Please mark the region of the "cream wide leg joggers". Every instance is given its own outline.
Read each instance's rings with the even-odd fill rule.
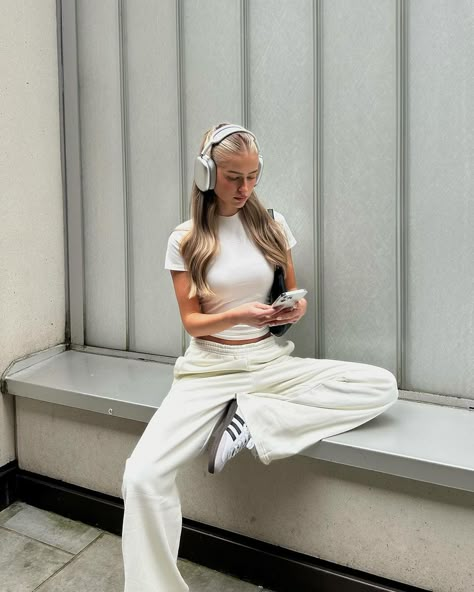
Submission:
[[[387,409],[396,401],[398,394],[396,379],[389,371],[370,365],[323,359],[309,359],[290,357],[295,345],[291,341],[280,342],[271,337],[262,341],[246,345],[228,346],[193,338],[184,356],[178,358],[175,367],[175,380],[168,395],[149,423],[126,465],[122,489],[125,505],[122,542],[125,574],[125,592],[187,592],[189,588],[181,577],[176,565],[182,520],[179,496],[175,481],[178,468],[204,451],[212,431],[231,399],[235,397],[255,443],[259,459],[265,463],[295,454],[324,438],[352,429],[375,417]]]

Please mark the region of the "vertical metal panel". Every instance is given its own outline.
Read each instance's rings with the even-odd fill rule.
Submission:
[[[181,323],[169,271],[164,269],[165,253],[169,234],[180,221],[179,152],[178,124],[176,30],[176,0],[168,0],[157,3],[153,0],[144,0],[139,3],[129,0],[125,3],[127,16],[125,69],[128,74],[127,97],[128,102],[130,219],[132,241],[131,248],[131,318],[135,319],[131,327],[131,348],[135,351],[176,356],[181,354]]]
[[[397,231],[396,235],[397,243],[397,330],[396,334],[397,344],[397,357],[396,372],[399,388],[405,388],[407,321],[407,309],[408,303],[407,286],[407,196],[408,160],[408,115],[407,111],[408,101],[408,71],[407,56],[408,52],[407,39],[407,11],[406,0],[397,0],[397,171],[396,175],[397,181]]]
[[[119,57],[120,71],[120,85],[121,125],[123,202],[124,222],[124,251],[123,255],[125,284],[125,350],[130,350],[130,334],[132,330],[132,341],[135,333],[135,319],[132,308],[132,304],[135,300],[134,285],[131,280],[132,271],[131,266],[133,262],[131,256],[132,244],[130,203],[129,205],[130,193],[129,150],[130,140],[129,133],[128,100],[128,73],[125,55],[127,48],[127,38],[126,34],[127,16],[124,0],[118,0]]]
[[[80,345],[84,345],[84,272],[83,213],[82,194],[80,120],[76,16],[76,2],[61,2],[61,19],[62,63],[64,114],[64,154],[66,178],[65,177],[67,208],[68,263],[69,305],[71,342]]]
[[[176,49],[177,71],[177,94],[178,116],[177,126],[178,138],[178,165],[179,176],[178,180],[179,194],[179,207],[180,221],[186,220],[188,216],[188,199],[185,188],[186,156],[186,140],[185,117],[185,74],[184,51],[184,25],[183,6],[181,0],[175,0],[176,20]],[[183,355],[190,342],[191,336],[181,326],[181,352]]]
[[[241,124],[241,60],[240,3],[233,0],[209,0],[202,2],[195,0],[188,0],[183,6],[184,58],[185,63],[184,80],[185,86],[183,90],[186,97],[185,123],[187,144],[186,149],[186,169],[184,188],[188,196],[190,192],[193,174],[194,162],[203,133],[213,125],[225,121]]]
[[[409,4],[410,86],[409,108],[410,112],[409,247],[409,296],[406,388],[413,390],[449,394],[474,398],[474,143],[474,79],[473,74],[474,52],[474,6],[471,0],[460,0],[456,2],[420,0]]]
[[[251,128],[258,136],[265,162],[265,170],[257,193],[266,206],[274,208],[285,216],[298,241],[293,253],[299,286],[309,288],[308,300],[309,304],[307,315],[303,322],[292,328],[290,337],[295,339],[298,355],[315,356],[315,307],[314,280],[315,259],[313,240],[313,165],[314,86],[313,13],[311,1],[263,0],[257,3],[250,3],[250,112]]]
[[[122,126],[119,50],[118,0],[108,0],[99,3],[92,0],[79,0],[77,13],[80,84],[80,101],[82,152],[82,173],[84,208],[84,247],[86,276],[85,339],[87,344],[121,349],[125,349],[125,318],[126,286],[124,268],[124,220],[122,148]]]
[[[323,0],[316,0],[313,4],[313,54],[314,86],[313,113],[314,120],[313,127],[313,177],[314,209],[313,242],[315,253],[315,283],[314,288],[315,300],[315,321],[316,325],[315,338],[315,355],[322,358],[324,350],[324,277],[323,273],[324,263],[324,245],[323,202],[322,198],[323,192],[323,30],[322,7]]]
[[[323,4],[324,36],[324,294],[325,357],[358,361],[375,364],[396,371],[396,166],[396,5],[390,0],[361,0],[356,3],[345,0],[336,0]]]
[[[64,258],[64,273],[65,283],[64,287],[65,305],[65,343],[70,343],[71,339],[71,311],[70,307],[69,268],[70,264],[69,257],[68,216],[66,167],[65,152],[66,141],[65,136],[65,114],[64,81],[64,63],[63,40],[63,30],[64,26],[61,0],[56,0],[56,25],[58,65],[58,91],[60,146],[61,170],[61,180],[63,204]],[[76,74],[77,72],[77,51],[75,54]],[[75,28],[75,12],[74,10],[73,25]],[[81,161],[77,160],[75,164],[79,165]],[[76,107],[77,105],[77,94],[76,96]]]
[[[250,114],[249,87],[250,73],[249,40],[249,0],[240,0],[241,6],[240,28],[241,32],[241,116],[242,125],[248,129],[250,125]]]

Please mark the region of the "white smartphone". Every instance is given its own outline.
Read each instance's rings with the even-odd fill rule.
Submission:
[[[303,289],[298,289],[292,291],[284,292],[273,302],[272,307],[276,308],[279,307],[287,308],[292,307],[307,294],[307,290]]]

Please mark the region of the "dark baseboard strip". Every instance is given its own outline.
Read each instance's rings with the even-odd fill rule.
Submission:
[[[279,592],[427,592],[418,588],[394,582],[347,568],[207,525],[184,519],[180,549],[180,557]],[[121,499],[96,492],[21,470],[15,463],[0,469],[0,501],[8,496],[3,493],[4,483],[8,483],[11,502],[18,499],[29,504],[102,529],[115,534],[121,535],[123,516],[123,503]],[[16,479],[16,489],[12,490],[12,473]],[[10,495],[14,490],[15,498]]]
[[[15,460],[0,468],[0,512],[7,507],[17,499],[16,480],[18,469],[18,462]]]
[[[185,519],[183,523],[183,531],[180,548],[180,556],[201,565],[227,573],[277,592],[426,592],[419,588],[395,582],[348,568],[231,532]]]
[[[20,469],[17,476],[18,499],[33,506],[88,524],[115,534],[120,535],[123,518],[123,501],[119,498],[96,492],[74,485],[24,471]]]

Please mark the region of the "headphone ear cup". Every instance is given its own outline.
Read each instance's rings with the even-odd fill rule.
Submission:
[[[209,163],[211,159],[206,155],[196,157],[194,167],[194,180],[197,186],[201,191],[205,192],[212,188],[210,186],[211,179],[211,175]]]
[[[208,161],[209,181],[209,185],[208,190],[212,190],[215,189],[217,176],[217,168],[215,163],[213,159],[209,157],[208,156]]]
[[[263,170],[263,166],[264,162],[263,161],[263,157],[259,154],[258,159],[259,157],[259,167],[255,184],[255,186],[258,184],[261,178]]]

